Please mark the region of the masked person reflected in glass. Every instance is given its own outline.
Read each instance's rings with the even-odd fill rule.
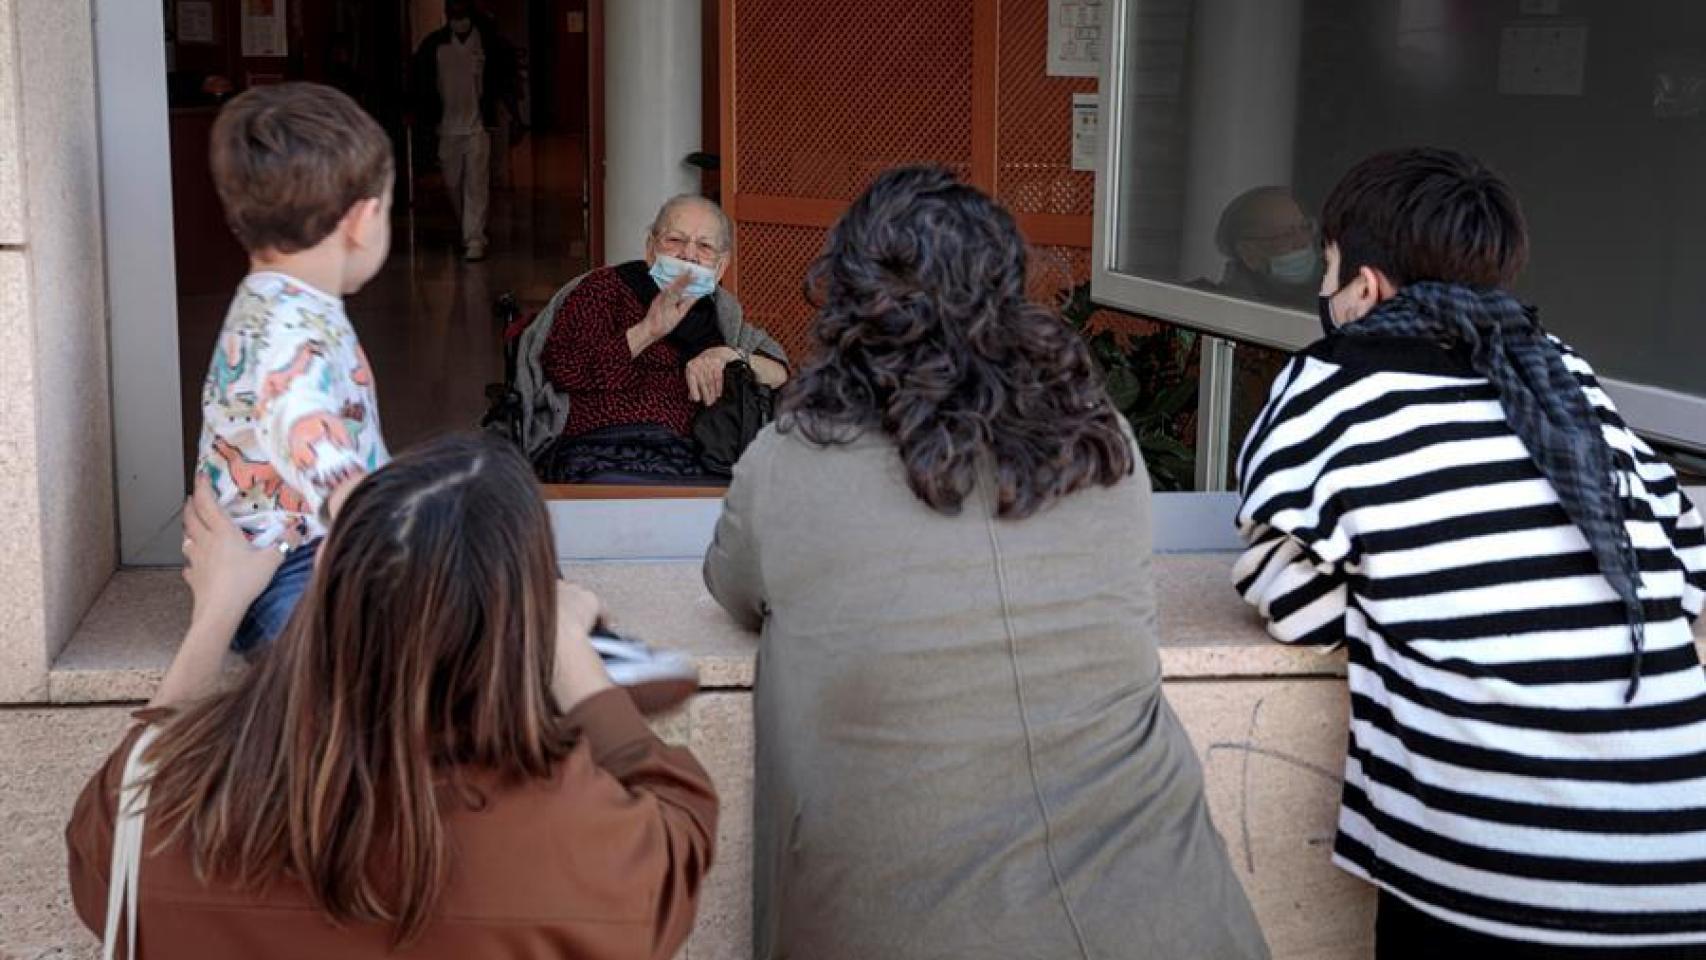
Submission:
[[[1286,186],[1264,186],[1245,191],[1224,209],[1215,233],[1216,246],[1228,261],[1216,289],[1232,295],[1285,306],[1312,309],[1321,277],[1321,263],[1316,225]]]

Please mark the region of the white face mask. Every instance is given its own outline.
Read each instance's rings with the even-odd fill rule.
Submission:
[[[1307,246],[1270,259],[1267,272],[1274,279],[1287,284],[1300,285],[1318,280],[1320,264],[1319,256],[1314,246]]]
[[[689,274],[689,281],[681,292],[683,296],[692,299],[710,295],[716,291],[717,275],[707,267],[664,254],[658,254],[650,269],[650,274],[661,290],[667,287],[683,273]]]

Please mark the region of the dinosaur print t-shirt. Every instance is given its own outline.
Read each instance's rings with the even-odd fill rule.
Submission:
[[[257,546],[296,545],[325,535],[324,503],[331,492],[349,478],[375,471],[389,459],[381,434],[372,372],[339,299],[283,274],[258,272],[244,278],[230,307],[204,383],[198,469],[210,477],[221,505]]]

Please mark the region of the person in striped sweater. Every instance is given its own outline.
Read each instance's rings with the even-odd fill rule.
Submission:
[[[1351,170],[1325,203],[1321,227],[1327,266],[1320,305],[1326,337],[1297,355],[1282,372],[1240,455],[1240,529],[1249,547],[1235,565],[1234,583],[1281,642],[1346,647],[1351,720],[1334,862],[1378,886],[1377,957],[1706,957],[1706,677],[1690,629],[1706,600],[1706,531],[1669,466],[1626,426],[1589,366],[1508,292],[1527,259],[1526,225],[1511,188],[1476,160],[1454,151],[1415,149],[1378,154]]]

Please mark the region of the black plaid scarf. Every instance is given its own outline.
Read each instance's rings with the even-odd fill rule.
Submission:
[[[1633,660],[1626,702],[1633,699],[1639,687],[1644,649],[1644,613],[1639,596],[1640,568],[1626,525],[1625,480],[1597,416],[1575,376],[1565,367],[1562,350],[1543,330],[1534,311],[1503,290],[1478,291],[1464,286],[1433,282],[1410,283],[1362,320],[1340,328],[1343,334],[1417,338],[1467,350],[1472,368],[1492,383],[1504,407],[1508,423],[1527,448],[1543,476],[1553,485],[1565,513],[1587,539],[1601,572],[1623,602],[1633,643]]]

